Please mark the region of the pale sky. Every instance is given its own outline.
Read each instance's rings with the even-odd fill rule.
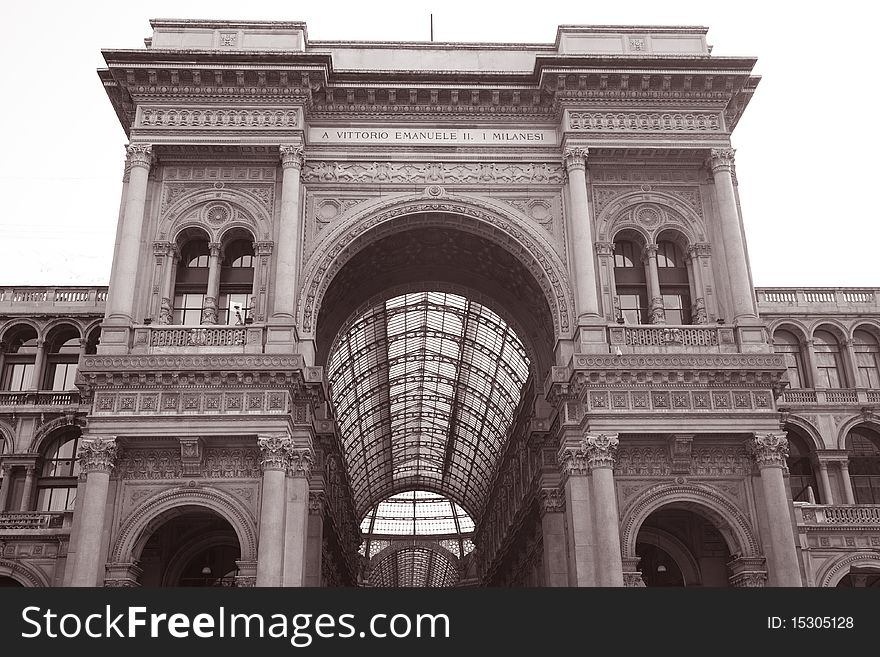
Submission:
[[[880,22],[868,2],[777,2],[746,0],[737,2],[629,0],[619,3],[582,1],[486,2],[447,0],[440,2],[347,1],[315,2],[226,1],[72,2],[31,0],[0,4],[4,33],[0,48],[6,78],[4,100],[0,105],[0,196],[4,204],[0,218],[0,286],[106,284],[109,279],[124,160],[125,135],[95,72],[102,65],[101,48],[143,48],[143,39],[151,35],[149,18],[196,18],[306,21],[310,40],[428,40],[429,13],[434,13],[435,41],[554,42],[557,24],[707,25],[714,55],[757,56],[756,73],[764,78],[733,135],[742,208],[756,286],[880,286],[880,270],[876,267],[879,230],[875,198],[880,129],[869,125],[878,59],[875,33]]]

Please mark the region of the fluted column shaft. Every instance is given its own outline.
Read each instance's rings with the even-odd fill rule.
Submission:
[[[567,173],[571,234],[572,257],[575,280],[576,296],[576,307],[578,316],[599,316],[599,301],[597,289],[597,274],[594,253],[594,242],[592,225],[590,215],[586,176],[586,159],[588,155],[588,148],[571,148],[565,150],[564,159]]]
[[[106,315],[109,321],[126,324],[131,323],[134,313],[133,306],[136,295],[135,287],[138,268],[149,171],[152,160],[152,151],[150,145],[140,144],[131,144],[127,148],[129,179],[125,194],[124,208],[119,233],[119,242],[111,274],[106,305]]]
[[[77,499],[77,504],[82,506],[75,545],[69,551],[73,553],[73,572],[70,584],[75,587],[93,587],[99,585],[101,547],[104,534],[110,474],[114,466],[117,454],[117,446],[115,438],[84,438],[80,440],[78,457],[81,475],[85,477],[85,488],[81,499]]]
[[[749,273],[745,241],[736,200],[732,171],[734,164],[734,149],[712,149],[710,163],[712,171],[721,227],[721,235],[725,248],[733,307],[734,319],[756,317],[755,301]]]
[[[564,509],[565,523],[567,527],[568,571],[568,586],[586,587],[596,585],[595,542],[589,475],[586,453],[582,446],[565,446],[558,452],[558,461],[563,477]]]
[[[784,434],[755,434],[748,444],[757,462],[761,478],[770,539],[770,553],[768,557],[771,579],[775,586],[802,586],[802,581],[797,556],[790,501],[783,476],[788,454],[788,442]]]
[[[280,225],[276,253],[276,262],[274,282],[274,309],[272,317],[279,320],[292,322],[294,318],[296,299],[296,288],[299,265],[302,226],[299,203],[300,191],[300,175],[304,160],[303,150],[300,146],[282,145],[280,149],[282,168],[282,179],[281,202],[279,216]]]

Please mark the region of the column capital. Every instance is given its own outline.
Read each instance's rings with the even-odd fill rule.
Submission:
[[[611,242],[595,242],[595,248],[597,255],[604,256],[612,256],[614,253],[614,244]]]
[[[300,448],[296,449],[292,448],[289,451],[289,462],[287,468],[287,475],[296,478],[303,478],[307,479],[310,477],[313,460],[312,451],[308,448]]]
[[[589,472],[588,457],[582,440],[579,446],[563,446],[559,451],[557,455],[557,460],[564,477],[577,476],[586,476]]]
[[[587,434],[583,443],[587,456],[589,467],[591,471],[596,468],[613,468],[615,459],[615,455],[619,445],[618,434]]]
[[[126,146],[127,161],[126,159],[126,168],[129,169],[133,167],[141,167],[149,170],[152,163],[153,157],[152,148],[150,144],[130,144]]]
[[[720,148],[716,149],[711,149],[709,164],[713,174],[723,170],[732,172],[734,164],[735,149],[729,148]]]
[[[696,243],[689,246],[687,250],[688,255],[692,258],[711,255],[711,243]]]
[[[280,157],[283,169],[291,168],[301,169],[304,164],[304,149],[300,145],[281,144],[279,148]]]
[[[115,466],[115,462],[118,452],[118,446],[115,437],[96,437],[94,438],[82,438],[79,442],[79,447],[77,456],[80,466],[80,471],[84,475],[94,472],[110,473]]]
[[[564,165],[567,171],[570,171],[576,169],[585,170],[586,166],[586,162],[588,157],[589,149],[585,147],[569,147],[564,150],[563,157]]]
[[[255,255],[262,256],[266,256],[271,255],[274,245],[274,241],[255,241],[253,244]]]
[[[283,432],[276,434],[263,434],[258,437],[258,445],[260,449],[260,464],[263,472],[270,470],[278,470],[285,471],[289,464],[292,442],[289,436]]]
[[[310,515],[323,515],[326,503],[326,493],[323,491],[310,491],[309,494],[308,507]]]
[[[755,433],[752,439],[749,440],[747,444],[750,451],[760,468],[769,467],[786,467],[786,459],[789,453],[788,441],[785,433]]]
[[[209,242],[208,245],[209,251],[209,255],[213,257],[221,257],[222,248],[222,244],[219,242]]]
[[[538,492],[538,500],[540,513],[541,517],[548,513],[562,513],[565,509],[565,493],[558,488],[541,488]]]
[[[657,244],[652,243],[650,244],[646,244],[644,248],[644,254],[647,259],[656,258],[658,252],[658,248],[659,248]]]

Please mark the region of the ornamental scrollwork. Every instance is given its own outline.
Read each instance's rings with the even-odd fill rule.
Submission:
[[[259,437],[258,441],[258,445],[260,449],[260,462],[261,468],[264,472],[268,470],[286,470],[289,463],[292,442],[289,436],[285,434],[271,434]]]
[[[78,459],[81,473],[87,475],[92,472],[110,473],[115,466],[118,449],[115,437],[107,438],[85,438],[79,441]]]
[[[764,433],[755,435],[748,443],[749,450],[754,457],[759,467],[776,466],[786,468],[786,460],[789,454],[788,440],[785,433]]]

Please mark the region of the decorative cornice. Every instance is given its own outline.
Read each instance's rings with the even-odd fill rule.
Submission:
[[[126,168],[129,169],[133,167],[141,167],[149,170],[153,159],[153,154],[151,145],[147,144],[129,144],[126,148],[127,159],[126,162]]]
[[[572,147],[570,148],[566,148],[563,153],[563,158],[566,171],[579,170],[585,170],[587,158],[589,153],[589,149],[585,147]]]
[[[474,184],[478,185],[495,184],[558,184],[564,182],[564,169],[557,164],[538,163],[480,162],[385,162],[381,161],[361,162],[346,162],[322,160],[310,161],[303,167],[302,180],[307,183],[335,183],[399,185],[422,185],[437,186],[443,184],[453,185]]]
[[[565,509],[565,496],[563,491],[558,488],[541,488],[538,493],[538,499],[540,512],[542,516],[548,513],[562,513]]]
[[[726,171],[733,172],[735,149],[729,148],[722,148],[720,149],[712,149],[709,161],[710,168],[714,174],[720,171]]]
[[[308,448],[302,448],[298,449],[289,449],[289,461],[287,469],[288,476],[307,479],[310,477],[313,460],[312,451]]]
[[[291,439],[287,434],[281,433],[260,436],[258,440],[261,456],[260,466],[263,471],[274,470],[286,471],[290,462],[290,455],[292,443]]]
[[[747,446],[750,452],[754,457],[759,467],[786,467],[786,460],[789,454],[788,440],[785,433],[756,433],[753,438],[747,442]]]
[[[80,471],[84,475],[94,472],[110,473],[115,466],[118,449],[115,437],[102,438],[98,437],[95,438],[84,438],[79,441],[79,448],[77,457],[80,465]]]
[[[587,434],[586,438],[583,442],[583,448],[586,453],[589,467],[591,471],[596,468],[613,468],[615,459],[615,455],[619,445],[618,434]]]
[[[569,112],[569,129],[573,131],[612,132],[660,132],[665,131],[688,132],[722,132],[721,116],[717,111],[691,112],[649,112],[628,111],[624,112]]]
[[[294,168],[301,170],[305,161],[304,154],[304,150],[301,146],[295,145],[282,144],[279,147],[280,158],[283,169]]]

